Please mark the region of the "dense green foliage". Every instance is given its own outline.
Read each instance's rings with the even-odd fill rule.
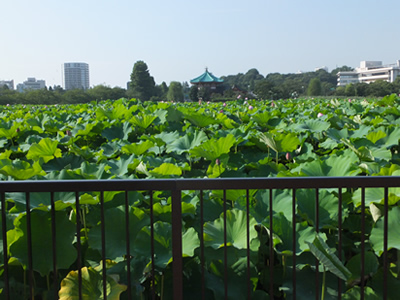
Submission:
[[[0,106],[0,180],[33,180],[163,178],[310,176],[372,176],[400,174],[399,140],[400,136],[400,99],[395,95],[381,99],[301,99],[282,101],[238,101],[226,103],[158,103],[124,99],[76,105],[28,106]],[[343,262],[339,262],[333,249],[337,248],[338,204],[338,190],[319,190],[320,215],[319,228],[315,228],[315,191],[301,190],[296,191],[296,239],[298,243],[296,253],[292,253],[292,190],[273,191],[273,237],[269,237],[269,191],[252,189],[249,194],[251,279],[253,299],[268,299],[269,283],[269,269],[268,244],[274,243],[274,279],[275,299],[291,298],[291,256],[296,255],[297,299],[315,299],[312,277],[315,278],[315,257],[319,258],[323,267],[317,272],[327,271],[324,283],[325,299],[336,298],[338,280],[344,280],[342,296],[355,300],[359,294],[359,263],[361,255],[359,227],[361,199],[359,190],[343,190]],[[132,292],[135,298],[150,297],[150,208],[154,213],[154,233],[156,254],[155,277],[157,297],[169,298],[171,294],[171,198],[169,193],[153,192],[153,207],[146,192],[129,193],[129,206],[132,260]],[[85,291],[100,298],[102,281],[100,258],[101,249],[99,193],[80,193],[81,209],[77,211],[74,193],[59,193],[55,194],[57,235],[64,237],[57,241],[57,261],[63,285],[59,292],[61,300],[77,293],[76,256],[74,234],[77,213],[85,220],[82,232],[83,265],[82,272]],[[208,191],[204,193],[205,216],[202,225],[199,218],[199,192],[186,190],[182,195],[185,298],[195,298],[200,287],[200,227],[204,228],[206,283],[207,299],[219,299],[224,291],[223,274],[224,229],[222,191]],[[105,209],[106,251],[110,299],[126,298],[125,218],[124,193],[107,191],[104,195]],[[228,261],[229,293],[231,299],[244,299],[247,292],[246,277],[246,191],[227,191]],[[33,192],[30,199],[34,260],[35,292],[39,298],[51,293],[52,270],[51,251],[51,233],[50,194]],[[24,299],[27,266],[26,241],[26,194],[8,193],[6,211],[10,277],[13,283],[12,299]],[[383,220],[382,213],[383,189],[368,189],[366,193],[366,271],[366,294],[382,299],[382,243]],[[388,275],[390,299],[395,299],[399,292],[398,231],[400,190],[389,188],[389,242],[391,271]]]
[[[150,74],[146,63],[142,61],[137,61],[134,65],[131,75],[128,92],[128,95],[131,97],[138,98],[146,101],[150,99],[155,93],[155,83],[154,79]]]
[[[317,96],[321,95],[322,88],[321,83],[319,78],[313,78],[310,82],[307,91],[308,96]]]
[[[167,95],[167,99],[170,101],[177,102],[182,102],[184,98],[183,87],[181,83],[179,82],[171,82],[169,87]]]

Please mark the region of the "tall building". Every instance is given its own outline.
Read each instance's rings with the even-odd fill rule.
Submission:
[[[17,85],[17,91],[19,92],[23,92],[27,90],[37,90],[46,88],[45,80],[35,80],[37,79],[33,77],[29,77],[27,80],[22,83]]]
[[[338,75],[337,84],[339,86],[344,86],[351,83],[369,83],[373,82],[377,80],[384,80],[388,82],[393,82],[400,73],[400,59],[395,64],[383,65],[381,61],[361,61],[360,67],[355,69],[355,71],[348,71],[338,72],[337,77]]]
[[[84,90],[89,89],[89,65],[86,63],[71,62],[69,63],[64,63],[64,86],[65,90],[78,89],[82,89]]]

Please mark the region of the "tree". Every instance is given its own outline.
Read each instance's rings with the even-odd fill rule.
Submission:
[[[129,85],[128,96],[133,98],[137,98],[143,101],[147,101],[153,96],[155,95],[155,83],[154,79],[150,74],[146,63],[142,61],[137,61],[134,65],[133,70],[131,74],[131,80]]]
[[[261,80],[263,81],[258,81],[255,85],[254,92],[260,100],[261,99],[272,99],[274,91],[273,93],[274,84],[271,81],[267,80]]]
[[[154,94],[150,99],[150,101],[156,102],[161,101],[163,101],[167,99],[168,87],[167,85],[164,81],[160,84],[162,85],[156,85]]]
[[[356,96],[367,96],[367,94],[368,84],[366,83],[355,83],[354,85],[356,92]]]
[[[331,73],[332,75],[336,76],[338,72],[344,72],[353,71],[355,70],[351,67],[345,65],[341,67],[338,67],[332,70]]]
[[[393,88],[393,92],[399,94],[400,92],[400,75],[399,77],[398,75],[392,84]]]
[[[393,85],[390,83],[384,80],[378,80],[369,84],[368,85],[367,92],[369,96],[378,97],[383,97],[392,93],[393,93]]]
[[[126,93],[126,90],[118,87],[111,88],[111,87],[103,85],[98,85],[86,91],[88,92],[86,93],[90,96],[91,100],[116,100],[125,97]]]
[[[189,96],[190,100],[194,101],[194,102],[198,101],[198,88],[196,85],[192,85],[189,92]]]
[[[322,95],[327,96],[333,95],[334,94],[335,88],[336,85],[330,84],[332,83],[322,81],[321,83]]]
[[[316,96],[321,95],[322,90],[321,83],[320,79],[317,77],[311,80],[308,86],[307,93],[308,96]]]
[[[200,89],[198,91],[198,97],[202,99],[204,101],[209,101],[211,98],[211,91],[209,87],[200,87]]]
[[[339,86],[336,88],[335,95],[338,96],[345,96],[345,87],[343,86]]]
[[[170,84],[167,95],[167,98],[169,101],[182,102],[184,98],[183,89],[182,83],[173,81]]]
[[[51,104],[60,103],[61,101],[61,97],[57,94],[44,88],[43,89],[35,90],[29,90],[25,92],[24,93],[26,103],[33,104]]]
[[[350,83],[345,86],[345,95],[348,96],[356,96],[356,89],[354,85]]]
[[[87,103],[91,101],[91,99],[87,92],[81,89],[74,89],[66,91],[63,95],[62,93],[62,102],[68,104]]]
[[[166,98],[168,91],[168,85],[164,82],[166,81],[163,81],[160,86],[161,92],[161,97]]]

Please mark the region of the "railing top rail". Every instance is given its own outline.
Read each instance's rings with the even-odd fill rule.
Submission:
[[[99,191],[147,190],[198,190],[227,189],[289,189],[312,188],[356,188],[363,187],[367,188],[390,187],[400,187],[400,176],[369,176],[367,177],[355,176],[353,177],[307,177],[241,178],[217,178],[213,179],[205,178],[188,179],[184,178],[170,179],[143,179],[121,180],[56,180],[0,181],[0,192],[40,192]]]

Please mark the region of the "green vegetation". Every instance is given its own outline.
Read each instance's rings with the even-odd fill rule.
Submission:
[[[166,103],[123,99],[74,105],[17,105],[0,107],[0,180],[24,180],[188,178],[301,176],[375,176],[400,174],[400,100],[395,94],[381,99],[291,99],[284,101],[241,100],[224,103]],[[269,242],[274,244],[274,299],[291,298],[292,257],[296,254],[297,299],[315,299],[314,278],[317,271],[323,276],[320,289],[326,299],[336,298],[338,280],[343,280],[343,298],[352,299],[359,297],[361,246],[354,241],[360,241],[361,190],[343,190],[343,262],[337,259],[338,209],[338,190],[319,190],[320,215],[319,228],[315,227],[315,191],[296,190],[296,228],[297,250],[292,252],[292,190],[273,190],[273,236],[269,237],[269,190],[249,190],[251,282],[253,299],[269,299]],[[101,254],[100,193],[80,193],[80,210],[76,207],[74,193],[55,193],[57,236],[57,263],[60,270],[58,282],[64,282],[58,293],[63,300],[77,293],[77,280],[75,240],[76,218],[78,214],[84,222],[81,239],[83,252],[82,274],[84,291],[101,299]],[[154,211],[155,265],[156,296],[166,300],[171,294],[171,197],[168,192],[153,192],[152,208],[148,192],[129,192],[129,207],[132,260],[132,293],[137,299],[150,297],[150,210]],[[200,227],[204,229],[206,284],[207,299],[220,299],[223,292],[224,212],[222,191],[204,191],[204,222],[200,225],[199,208],[200,194],[194,190],[182,193],[184,277],[184,299],[195,297],[200,286]],[[126,299],[125,215],[124,192],[106,192],[104,196],[105,210],[106,250],[109,299]],[[246,255],[246,191],[227,191],[226,218],[227,225],[229,294],[232,299],[245,299],[247,291]],[[32,230],[34,283],[36,296],[43,299],[52,293],[51,227],[50,194],[33,192],[30,197]],[[27,237],[26,195],[22,193],[7,193],[5,210],[8,233],[9,274],[12,285],[11,299],[26,299]],[[383,267],[382,262],[384,220],[382,216],[383,189],[366,189],[365,229],[366,257],[365,273],[367,277],[365,293],[371,297],[382,298]],[[400,248],[398,236],[400,190],[389,188],[389,239],[390,272],[388,276],[389,297],[394,300],[400,292],[398,252]],[[321,270],[315,271],[315,256],[321,261]]]
[[[159,85],[155,84],[155,80],[150,74],[147,64],[142,61],[138,61],[134,65],[127,89],[116,87],[112,88],[104,85],[95,86],[87,91],[81,90],[74,90],[64,91],[60,86],[50,87],[48,89],[29,91],[22,93],[13,90],[9,90],[7,86],[0,87],[0,105],[15,104],[74,104],[113,99],[128,98],[136,98],[145,101],[149,100],[156,102],[165,100],[182,101],[190,100],[196,102],[201,98],[205,101],[222,101],[235,100],[239,97],[244,98],[263,100],[271,100],[286,99],[310,96],[384,97],[393,93],[400,94],[400,76],[392,84],[381,80],[368,84],[364,83],[350,84],[344,87],[337,87],[337,72],[353,70],[349,67],[345,66],[336,69],[329,73],[324,70],[294,74],[286,74],[272,73],[264,77],[254,68],[243,74],[223,76],[224,84],[215,91],[204,88],[198,89],[194,86],[190,87],[187,82],[180,83],[175,81],[171,82],[169,87],[164,81]]]

